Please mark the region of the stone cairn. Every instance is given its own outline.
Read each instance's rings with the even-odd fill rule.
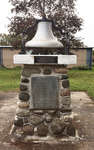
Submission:
[[[24,65],[22,70],[21,77],[20,90],[19,95],[19,99],[17,103],[16,117],[15,118],[13,127],[11,131],[11,135],[14,135],[20,139],[21,138],[25,139],[29,136],[31,140],[35,137],[40,138],[42,137],[45,138],[49,136],[57,139],[58,138],[67,138],[71,136],[74,137],[78,136],[76,131],[78,130],[79,126],[78,116],[72,113],[71,104],[70,86],[68,78],[66,66],[65,68],[64,65],[52,65],[54,64],[48,65],[43,64],[39,64],[37,65]],[[58,80],[59,86],[58,92],[59,94],[58,105],[59,109],[34,109],[33,105],[32,98],[31,78],[36,75],[38,75],[40,77],[45,76],[43,77],[47,77],[56,76]],[[38,94],[36,90],[36,96]]]

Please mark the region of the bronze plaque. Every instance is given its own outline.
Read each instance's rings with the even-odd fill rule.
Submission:
[[[58,78],[55,76],[38,76],[36,77],[32,77],[31,80],[31,87],[33,107],[35,107],[32,109],[57,109],[58,107],[58,101],[59,85]]]

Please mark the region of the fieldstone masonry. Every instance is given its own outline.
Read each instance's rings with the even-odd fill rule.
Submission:
[[[76,115],[72,115],[71,110],[71,103],[70,86],[67,73],[67,69],[62,65],[47,65],[39,64],[37,65],[24,65],[23,69],[22,70],[20,87],[19,98],[17,105],[16,115],[14,123],[15,132],[14,134],[19,137],[19,135],[22,137],[26,138],[26,136],[31,136],[31,141],[34,136],[40,137],[44,137],[51,136],[55,138],[59,137],[59,138],[63,137],[74,136],[76,135],[76,131],[75,127],[77,123]],[[38,84],[42,84],[43,88],[40,87],[42,86]],[[36,89],[31,89],[34,87]]]

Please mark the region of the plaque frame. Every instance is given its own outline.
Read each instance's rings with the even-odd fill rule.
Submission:
[[[39,76],[32,76],[31,79],[31,89],[32,101],[32,105],[30,102],[31,107],[30,105],[30,109],[37,110],[55,110],[59,109],[59,78],[56,76],[41,76],[37,75]]]

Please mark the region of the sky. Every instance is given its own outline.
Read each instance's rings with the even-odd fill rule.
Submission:
[[[81,38],[88,47],[94,47],[94,0],[78,0],[77,3],[76,8],[78,12],[78,14],[82,19],[83,17],[84,23],[83,21],[82,31],[77,34],[77,36],[81,37]]]
[[[75,35],[78,37],[80,37],[85,44],[86,45],[89,47],[94,47],[94,41],[93,37],[94,33],[94,21],[93,17],[94,13],[94,0],[77,0],[76,7],[77,12],[80,17],[83,18],[84,22],[82,27],[82,31],[81,31]],[[10,0],[2,0],[0,3],[0,33],[8,33],[8,29],[7,27],[9,23],[9,19],[7,18],[11,18],[12,15],[10,9],[11,11],[11,6],[9,2],[8,1]]]
[[[11,11],[11,6],[9,2],[8,1],[10,0],[1,0],[0,5],[0,33],[8,33],[8,28],[7,27],[9,23],[9,19],[7,18],[10,18],[12,16],[11,13],[10,9]]]

